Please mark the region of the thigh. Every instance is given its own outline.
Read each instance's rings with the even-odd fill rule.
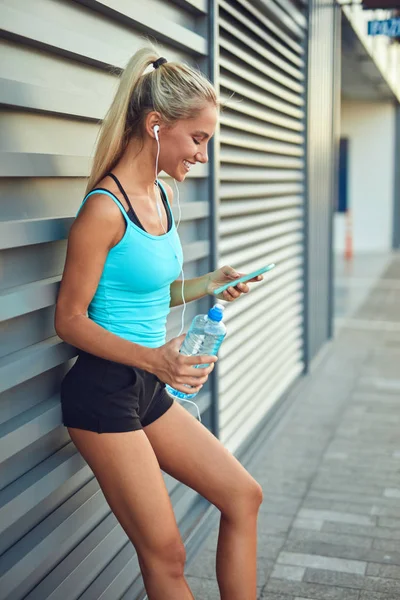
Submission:
[[[221,442],[205,427],[176,401],[160,419],[143,428],[145,433],[150,441],[162,469],[167,473],[196,491],[220,509],[223,513],[228,514],[235,502],[245,494],[261,501],[261,487],[243,466]]]
[[[146,558],[169,550],[174,551],[181,542],[180,534],[166,486],[156,456],[143,430],[114,433],[99,433],[76,428],[68,428],[71,439],[92,470],[110,507],[141,557]]]

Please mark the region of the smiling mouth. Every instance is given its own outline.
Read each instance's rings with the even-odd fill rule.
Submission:
[[[187,171],[189,171],[193,165],[193,164],[188,161],[184,160],[183,163]]]

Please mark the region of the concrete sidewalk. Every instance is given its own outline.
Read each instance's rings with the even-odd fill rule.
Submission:
[[[400,600],[400,257],[396,256],[354,316],[343,321],[334,342],[330,344],[321,363],[304,381],[293,404],[263,448],[255,463],[249,470],[263,486],[264,500],[259,518],[258,569],[259,600]],[[214,566],[218,531],[217,527],[209,537],[205,546],[187,570],[188,581],[197,600],[220,600]]]

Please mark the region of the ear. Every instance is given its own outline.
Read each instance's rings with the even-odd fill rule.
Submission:
[[[160,134],[160,130],[162,129],[162,122],[160,113],[156,111],[152,111],[147,114],[145,121],[145,130],[148,135],[153,139],[157,139],[155,137],[154,126],[158,125],[160,129],[159,128],[158,134]]]

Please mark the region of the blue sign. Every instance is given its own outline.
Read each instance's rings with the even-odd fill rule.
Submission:
[[[368,34],[373,36],[378,35],[384,35],[390,37],[400,37],[400,18],[393,18],[391,19],[378,21],[378,20],[368,22]]]

